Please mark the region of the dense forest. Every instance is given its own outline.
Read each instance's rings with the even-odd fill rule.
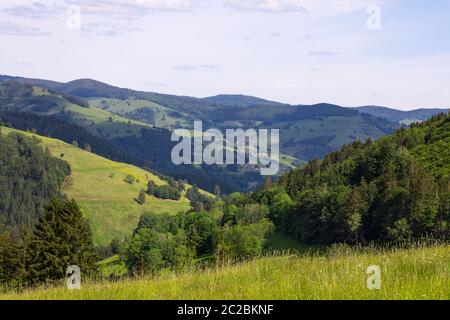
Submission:
[[[159,270],[166,268],[177,270],[187,265],[191,265],[196,261],[218,261],[251,258],[262,254],[266,237],[273,229],[273,224],[269,219],[269,211],[267,206],[254,203],[242,194],[236,193],[209,204],[208,211],[198,206],[190,211],[176,215],[160,215],[149,213],[142,216],[139,223],[132,236],[122,244],[119,249],[128,268],[133,274],[156,274]]]
[[[401,129],[391,136],[383,138],[376,142],[369,140],[364,143],[358,142],[344,146],[340,151],[329,154],[324,160],[316,160],[283,176],[280,180],[280,185],[294,202],[282,215],[277,217],[280,228],[304,242],[313,243],[354,242],[380,241],[385,242],[403,242],[428,236],[440,237],[448,237],[450,230],[450,183],[449,179],[450,167],[450,119],[448,115],[441,114],[421,124],[415,124],[409,129]]]
[[[2,229],[24,225],[31,227],[36,223],[40,215],[42,207],[54,197],[60,196],[59,190],[61,185],[70,173],[70,167],[65,161],[52,157],[48,151],[41,148],[38,139],[28,138],[20,134],[16,134],[12,133],[7,136],[0,135],[0,228]]]
[[[68,266],[74,265],[78,266],[85,276],[96,276],[98,268],[97,264],[98,258],[93,245],[90,227],[77,204],[73,200],[53,199],[43,210],[38,221],[32,229],[25,227],[15,232],[7,231],[0,234],[0,285],[18,289],[29,286],[54,283],[65,277]]]

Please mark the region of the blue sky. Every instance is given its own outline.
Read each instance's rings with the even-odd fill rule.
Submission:
[[[0,73],[64,81],[80,78],[92,78],[119,86],[142,90],[203,97],[223,93],[242,93],[297,104],[326,102],[349,106],[367,105],[374,103],[403,109],[441,107],[450,107],[450,18],[450,1],[442,0],[425,1],[421,0],[126,0],[0,0]],[[380,29],[368,29],[366,20],[374,18],[366,9],[374,5],[380,10]],[[66,23],[72,21],[69,9],[80,8],[81,25],[68,27]]]

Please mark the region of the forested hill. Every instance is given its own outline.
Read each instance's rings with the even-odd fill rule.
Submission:
[[[38,218],[43,206],[49,202],[51,198],[60,195],[59,191],[62,184],[71,171],[70,167],[65,161],[52,157],[48,151],[42,149],[37,140],[14,133],[4,136],[0,133],[0,234],[2,229],[24,225],[30,227],[34,225]]]
[[[450,109],[423,109],[425,108],[407,111],[398,110],[390,108],[377,106],[363,106],[356,108],[359,112],[372,115],[378,117],[391,121],[407,125],[416,122],[424,121],[437,114],[450,111]]]
[[[202,98],[139,91],[116,87],[91,79],[79,79],[67,83],[7,76],[0,76],[0,82],[6,83],[11,80],[63,93],[69,96],[75,96],[89,101],[91,108],[100,109],[131,120],[164,129],[183,128],[191,129],[195,120],[202,120],[205,128],[215,127],[220,129],[237,128],[271,128],[280,129],[280,144],[281,152],[302,161],[307,161],[317,157],[321,158],[328,153],[339,149],[342,145],[356,140],[375,139],[394,132],[401,125],[392,122],[340,106],[323,103],[312,105],[291,105],[244,95],[219,95],[214,97]],[[234,180],[234,175],[227,173],[223,180]],[[240,187],[242,181],[233,184],[234,189],[246,190]],[[115,134],[102,128],[100,134]],[[208,176],[219,176],[220,172]],[[138,148],[143,149],[140,141]],[[187,173],[194,177],[198,174]]]
[[[280,183],[295,202],[279,219],[279,226],[286,232],[293,235],[303,242],[318,243],[379,241],[402,242],[431,235],[441,238],[448,238],[450,230],[450,115],[440,114],[421,124],[415,124],[409,129],[401,129],[391,136],[385,137],[376,142],[369,140],[365,143],[359,142],[344,146],[340,151],[329,154],[324,160],[312,161],[302,168],[296,169],[281,178]]]

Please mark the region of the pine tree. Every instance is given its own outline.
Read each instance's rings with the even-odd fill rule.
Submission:
[[[33,234],[30,246],[31,259],[29,266],[29,281],[33,284],[58,280],[64,278],[66,274],[66,269],[71,265],[76,265],[80,268],[83,275],[88,275],[93,273],[96,269],[96,257],[93,244],[91,231],[87,221],[83,216],[79,207],[74,200],[68,201],[53,199],[50,205],[45,208],[45,212],[41,216]]]

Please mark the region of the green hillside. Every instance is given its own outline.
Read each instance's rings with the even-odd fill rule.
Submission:
[[[101,98],[102,99],[90,99],[89,102],[92,107],[104,110],[130,119],[137,120],[162,128],[171,128],[188,127],[193,125],[193,120],[188,115],[174,111],[151,101],[133,98],[125,99],[126,100]]]
[[[30,290],[17,294],[8,294],[0,295],[0,299],[47,299],[51,300],[68,299],[98,299],[102,300],[119,299],[191,299],[195,300],[202,299],[283,299],[302,300],[325,299],[356,299],[360,300],[373,299],[389,300],[402,299],[410,300],[431,299],[450,300],[450,281],[448,276],[450,256],[450,246],[439,247],[412,249],[399,249],[391,251],[361,251],[344,248],[333,250],[327,255],[298,257],[290,255],[264,258],[245,263],[200,271],[195,271],[178,274],[167,274],[159,277],[130,280],[114,283],[83,283],[80,290],[69,290],[64,287],[52,288],[45,290]],[[381,290],[368,290],[367,285],[368,275],[365,270],[373,264],[381,267]]]
[[[72,174],[64,184],[62,190],[68,197],[73,198],[80,204],[84,213],[90,222],[93,232],[95,243],[99,245],[107,245],[115,237],[122,238],[129,235],[136,226],[140,216],[146,211],[158,213],[164,212],[175,213],[189,209],[189,201],[183,196],[180,201],[162,200],[149,196],[143,206],[134,201],[141,189],[145,189],[149,180],[154,181],[158,186],[166,183],[153,174],[134,166],[109,160],[55,139],[44,137],[39,137],[45,147],[48,147],[53,156],[63,159],[69,163],[72,169]],[[126,175],[132,175],[136,178],[136,182],[132,184],[124,181]],[[2,127],[2,132],[6,134],[15,130]],[[25,134],[30,135],[32,134],[23,132]]]
[[[303,167],[293,170],[280,179],[281,184],[295,203],[289,210],[285,210],[279,219],[280,225],[284,231],[302,242],[313,243],[326,243],[343,242],[354,243],[372,241],[402,243],[428,236],[433,236],[442,239],[448,239],[450,235],[450,186],[448,178],[450,171],[450,115],[439,114],[420,124],[416,124],[408,129],[400,129],[394,134],[375,141],[358,142],[342,147],[340,151],[328,154],[323,160],[312,161]]]
[[[393,132],[400,126],[393,122],[366,114],[361,114],[356,110],[325,103],[313,105],[290,105],[242,95],[221,95],[202,99],[198,98],[136,91],[112,86],[90,79],[83,79],[72,81],[68,83],[56,83],[42,80],[19,78],[3,76],[4,80],[13,80],[57,90],[62,92],[89,100],[92,107],[103,109],[128,119],[141,121],[158,127],[169,128],[176,127],[191,128],[194,120],[202,120],[205,126],[221,128],[273,128],[280,129],[281,137],[281,152],[301,160],[310,160],[316,158],[323,158],[327,153],[337,150],[343,144],[370,137],[376,139]]]
[[[375,106],[363,106],[355,108],[362,113],[370,114],[391,121],[396,122],[401,124],[410,125],[411,123],[424,121],[428,119],[433,116],[442,112],[448,112],[450,109],[419,109],[407,111],[398,110],[385,107]]]

